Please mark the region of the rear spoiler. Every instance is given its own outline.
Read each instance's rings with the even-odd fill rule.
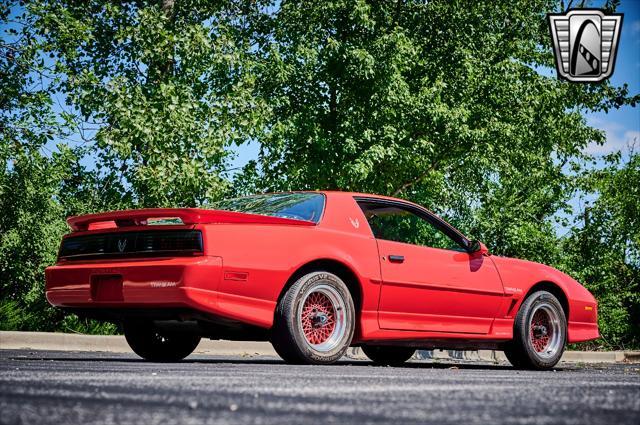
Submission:
[[[220,210],[213,210],[189,208],[149,208],[151,209],[126,210],[70,217],[66,221],[74,232],[91,230],[148,225],[150,220],[163,220],[178,219],[185,225],[223,223],[268,224],[277,224],[307,226],[314,226],[315,222],[279,217]]]

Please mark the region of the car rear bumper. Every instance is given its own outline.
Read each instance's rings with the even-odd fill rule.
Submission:
[[[188,308],[262,327],[271,327],[275,304],[267,301],[221,293],[218,289],[223,271],[222,257],[207,256],[148,259],[130,259],[126,261],[69,263],[56,265],[46,269],[46,298],[52,305],[72,309],[92,309],[104,311],[135,309],[157,309]]]

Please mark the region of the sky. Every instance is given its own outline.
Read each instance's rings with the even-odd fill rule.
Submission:
[[[640,0],[623,0],[616,12],[624,14],[617,57],[613,76],[609,79],[613,85],[620,86],[627,82],[631,94],[640,94]],[[619,150],[625,150],[628,143],[632,143],[636,139],[636,149],[640,149],[640,104],[636,108],[626,107],[616,110],[612,110],[607,113],[602,112],[586,114],[588,124],[606,132],[607,140],[604,145],[593,144],[587,147],[587,152],[599,156]]]
[[[589,126],[605,131],[606,140],[604,144],[590,143],[584,151],[596,157],[596,167],[603,166],[602,156],[619,151],[628,152],[629,147],[635,143],[635,149],[640,151],[640,104],[634,108],[629,106],[602,112],[586,112],[584,115]],[[614,71],[609,80],[614,86],[621,86],[627,84],[631,95],[640,94],[640,0],[623,0],[615,12],[624,14]],[[585,207],[596,199],[595,194],[585,194],[578,192],[568,202],[574,213],[583,211]],[[578,218],[569,212],[559,211],[555,214],[557,219],[569,219],[568,223],[564,224],[559,220],[554,227],[556,232],[559,236],[567,234],[571,228],[571,220]],[[587,3],[587,7],[600,8],[605,1],[593,1]],[[548,70],[545,75],[555,75],[555,70]]]

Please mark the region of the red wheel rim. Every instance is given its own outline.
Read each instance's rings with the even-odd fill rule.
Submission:
[[[331,336],[335,328],[336,322],[336,313],[333,304],[328,296],[321,292],[313,292],[307,296],[303,306],[301,317],[302,327],[305,337],[310,344],[315,345],[321,344],[327,341]]]
[[[532,345],[535,351],[539,353],[543,352],[548,347],[553,335],[553,329],[550,317],[546,311],[539,309],[534,314],[531,320],[530,327],[530,336]]]

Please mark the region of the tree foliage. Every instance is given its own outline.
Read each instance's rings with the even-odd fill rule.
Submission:
[[[564,242],[563,261],[568,271],[579,281],[586,285],[599,301],[599,323],[605,345],[623,347],[637,347],[640,343],[640,267],[640,154],[632,148],[625,158],[619,152],[606,157],[607,165],[603,168],[586,173],[580,180],[580,186],[587,194],[597,194],[596,199],[576,218],[583,223],[577,223],[572,234]]]
[[[589,143],[604,143],[604,133],[586,124],[584,112],[634,106],[639,97],[609,83],[580,85],[557,80],[545,14],[565,6],[551,0],[475,2],[401,0],[381,2],[361,0],[298,1],[204,0],[30,0],[1,6],[0,93],[3,173],[0,179],[0,267],[3,304],[0,321],[6,324],[12,310],[26,305],[50,313],[42,296],[42,269],[53,261],[67,215],[118,208],[205,205],[226,195],[290,189],[342,189],[397,195],[430,207],[470,235],[486,242],[493,252],[556,265],[584,282],[599,298],[605,347],[638,346],[638,153],[609,157],[604,167],[594,166],[584,149]],[[260,155],[235,174],[229,169],[236,145],[250,142],[260,145]],[[579,193],[594,201],[587,212],[572,210],[571,202]],[[557,235],[559,225],[570,230],[567,236]],[[609,1],[604,8],[614,10],[618,2]],[[78,327],[72,318],[65,325]]]
[[[29,9],[36,18],[36,26],[56,64],[56,72],[64,76],[61,87],[91,133],[102,170],[120,180],[124,188],[123,195],[135,206],[192,205],[219,198],[226,188],[225,170],[228,165],[229,147],[243,142],[258,130],[260,104],[253,95],[254,84],[247,24],[255,12],[253,2],[231,1],[214,2],[202,1],[113,2],[105,1],[58,1],[41,0],[30,2]]]
[[[582,110],[602,110],[629,102],[626,89],[602,85],[587,87],[563,82],[538,72],[539,67],[553,65],[545,12],[553,9],[553,2],[470,2],[463,7],[453,2],[400,1],[375,3],[347,0],[327,2],[283,2],[271,22],[263,47],[259,89],[273,109],[266,131],[258,137],[262,147],[258,167],[263,177],[261,187],[265,190],[296,189],[353,189],[414,198],[435,205],[459,222],[475,209],[482,216],[486,207],[491,230],[499,230],[498,222],[514,218],[541,223],[556,212],[567,198],[568,177],[562,168],[582,157],[581,150],[590,142],[603,142],[603,133],[586,125]],[[506,234],[491,237],[507,253],[517,253]],[[467,223],[468,229],[483,235],[488,232],[481,223]]]
[[[66,216],[86,210],[86,201],[91,197],[90,176],[80,164],[81,150],[61,143],[52,153],[52,141],[67,135],[68,125],[53,109],[52,85],[53,81],[41,55],[42,45],[33,32],[33,19],[30,15],[13,13],[7,5],[0,8],[0,22],[13,22],[0,39],[0,107],[0,160],[3,165],[0,177],[0,289],[2,296],[0,302],[0,322],[3,328],[52,330],[58,327],[63,317],[60,312],[50,307],[44,298],[44,268],[54,263],[60,239],[68,230],[64,221]],[[84,323],[67,321],[71,325],[68,329],[85,329]],[[98,207],[107,205],[99,203]]]

